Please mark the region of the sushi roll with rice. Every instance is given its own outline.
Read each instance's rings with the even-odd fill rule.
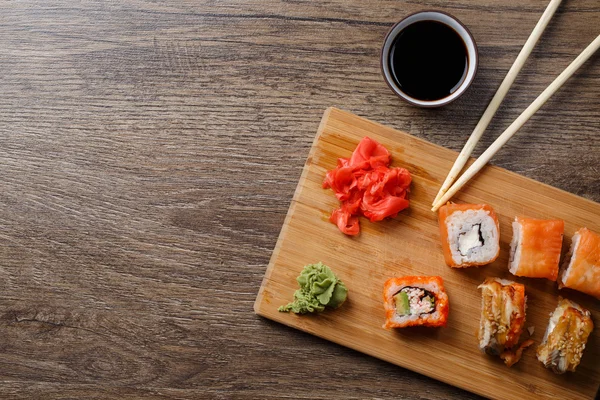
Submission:
[[[556,281],[558,274],[564,228],[564,221],[560,220],[542,220],[519,217],[516,217],[512,224],[513,230],[509,266],[509,271],[514,275],[523,277],[540,278],[546,278],[552,281]]]
[[[385,328],[402,328],[412,326],[440,327],[446,325],[449,309],[448,297],[445,291],[442,278],[437,276],[405,276],[407,277],[392,278],[386,281],[383,293],[386,316]]]
[[[511,348],[517,344],[522,333],[525,321],[526,298],[524,285],[498,278],[489,278],[477,288],[482,289],[482,311],[478,336],[480,350],[491,355],[500,355],[506,350]]]
[[[585,348],[588,337],[593,330],[593,323],[590,316],[590,312],[577,304],[569,300],[561,298],[557,307],[552,314],[542,343],[537,350],[537,359],[543,363],[545,367],[550,369],[557,374],[561,374],[570,371],[574,372],[576,368],[579,364]]]
[[[566,257],[560,272],[558,281],[559,285],[559,289],[565,287],[573,289],[593,296],[600,300],[600,236],[586,228],[581,228],[573,236],[570,250]]]
[[[498,257],[500,249],[499,242],[499,225],[497,217],[493,209],[489,205],[459,204],[448,203],[440,208],[438,217],[443,250],[446,263],[451,267],[465,267],[485,265],[491,263]]]

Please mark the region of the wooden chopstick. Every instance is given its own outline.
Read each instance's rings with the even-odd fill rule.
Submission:
[[[551,0],[543,14],[531,33],[500,86],[482,116],[456,160],[433,202],[432,205],[435,205],[453,183],[466,163],[482,135],[488,126],[490,122],[510,88],[545,29],[560,4],[562,0]]]
[[[582,51],[579,55],[521,114],[464,173],[433,206],[432,211],[436,211],[445,203],[472,178],[475,174],[481,170],[498,151],[542,106],[575,72],[579,68],[600,48],[600,34],[595,40]]]

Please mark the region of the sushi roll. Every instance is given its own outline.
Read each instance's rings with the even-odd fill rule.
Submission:
[[[557,374],[561,374],[567,371],[574,371],[579,364],[589,336],[593,329],[593,323],[590,316],[590,312],[577,304],[569,300],[561,298],[557,307],[552,314],[542,343],[537,350],[537,359],[543,363],[545,367],[550,369]]]
[[[593,296],[600,300],[600,236],[586,228],[581,228],[574,234],[569,252],[566,257],[559,274],[559,288],[567,287]]]
[[[438,216],[442,244],[445,260],[448,266],[462,268],[460,267],[478,266],[491,263],[498,257],[500,249],[499,242],[500,237],[498,220],[493,209],[489,205],[459,204],[448,203],[440,208]]]
[[[525,289],[523,285],[510,281],[497,278],[489,278],[477,288],[482,289],[482,311],[478,336],[480,350],[491,355],[499,355],[517,344],[524,327],[526,303]]]
[[[512,224],[513,230],[513,237],[511,243],[511,248],[509,266],[509,271],[514,275],[523,277],[540,278],[546,278],[552,281],[556,281],[558,274],[562,245],[562,241],[564,230],[564,221],[560,220],[544,220],[516,217]]]
[[[383,292],[386,321],[383,328],[402,328],[412,326],[440,327],[446,325],[449,309],[448,297],[445,291],[442,278],[437,276],[405,276],[407,277],[392,278],[386,281]]]

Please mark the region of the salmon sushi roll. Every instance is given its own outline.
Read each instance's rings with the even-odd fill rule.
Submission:
[[[576,303],[566,299],[561,298],[557,307],[552,314],[542,343],[537,350],[537,358],[547,368],[558,374],[562,374],[568,371],[574,372],[576,368],[579,364],[586,346],[587,340],[594,327],[589,311],[580,306]]]
[[[445,261],[448,266],[458,268],[483,265],[491,263],[498,257],[500,250],[499,240],[500,240],[498,219],[494,211],[489,205],[463,204],[448,203],[440,208],[438,216],[442,245]]]
[[[586,228],[581,228],[574,234],[569,252],[566,257],[561,270],[559,278],[559,288],[567,287],[593,296],[600,300],[600,236]]]
[[[542,220],[520,217],[516,217],[512,224],[513,230],[513,237],[511,243],[511,248],[509,266],[509,271],[516,276],[536,278],[546,278],[552,281],[556,281],[558,275],[564,229],[564,221],[560,220]]]
[[[383,293],[386,316],[385,328],[402,328],[412,326],[440,327],[446,325],[449,311],[448,297],[445,291],[442,278],[438,276],[405,276],[407,277],[392,278],[386,281]]]
[[[482,311],[478,336],[480,350],[491,355],[500,355],[517,344],[522,333],[525,321],[526,298],[524,285],[498,278],[489,278],[477,288],[482,289]]]

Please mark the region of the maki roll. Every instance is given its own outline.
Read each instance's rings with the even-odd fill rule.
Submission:
[[[500,355],[506,350],[511,348],[517,344],[523,329],[525,321],[526,298],[524,285],[497,278],[489,278],[477,288],[482,289],[482,311],[478,336],[480,350],[491,355]]]
[[[586,228],[581,228],[573,236],[571,246],[561,270],[559,278],[559,288],[567,287],[593,296],[600,300],[600,236]]]
[[[511,243],[511,248],[509,266],[509,271],[514,275],[523,277],[540,278],[546,278],[552,281],[556,281],[558,274],[564,228],[564,221],[560,220],[542,220],[519,217],[516,217],[512,224],[513,230],[513,237]]]
[[[411,326],[417,326],[438,327],[446,325],[449,309],[448,297],[445,291],[442,278],[438,276],[405,276],[407,277],[392,278],[386,281],[383,293],[386,316],[385,328],[401,328]]]
[[[451,267],[464,267],[485,265],[491,263],[498,257],[500,249],[499,242],[499,223],[494,211],[489,205],[459,204],[448,203],[440,208],[438,216],[443,251],[446,263]]]
[[[542,343],[537,350],[537,359],[543,363],[545,367],[550,369],[557,374],[561,374],[567,371],[574,371],[579,364],[589,336],[593,329],[593,323],[590,316],[590,312],[577,304],[569,300],[561,298],[557,307],[552,314]]]

